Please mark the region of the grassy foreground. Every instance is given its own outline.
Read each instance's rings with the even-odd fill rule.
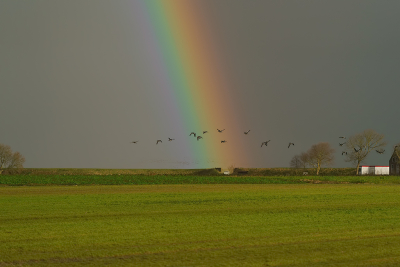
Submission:
[[[0,187],[0,266],[97,266],[101,265],[124,266],[368,266],[398,266],[400,262],[400,185],[346,184],[281,184],[269,185],[255,184],[227,185],[156,185],[70,186]]]

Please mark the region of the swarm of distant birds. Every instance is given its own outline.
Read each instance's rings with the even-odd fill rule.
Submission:
[[[188,135],[195,137],[197,140],[198,141],[201,139],[203,139],[203,137],[196,134],[196,132],[192,132]],[[272,140],[268,140],[261,143],[261,147],[266,146],[268,146],[268,143]],[[226,130],[224,129],[218,129],[217,127],[217,132],[220,133],[221,133]],[[294,144],[293,142],[289,142],[288,144],[288,148],[290,148],[290,146],[294,146]],[[162,140],[158,139],[157,141],[156,139],[156,144],[162,143]],[[250,130],[248,130],[243,132],[245,133],[243,134],[248,135],[250,131]],[[172,141],[176,139],[168,137],[168,141]],[[140,141],[133,141],[130,143],[136,144]],[[222,143],[226,143],[228,141],[224,140],[219,141]],[[206,130],[201,133],[205,134],[209,132]]]
[[[198,135],[194,132],[192,132],[188,135],[195,137],[197,141],[204,138],[202,136]],[[268,143],[272,140],[267,140],[269,141],[265,141],[261,142],[261,148],[264,146],[268,146]],[[360,148],[353,148],[356,153],[360,152],[363,148],[359,147]],[[386,151],[384,150],[377,150],[375,151],[379,154],[382,154]],[[295,145],[293,142],[289,142],[288,144],[288,148]],[[218,129],[217,127],[217,132],[220,133],[221,133],[226,130],[224,129]],[[162,141],[163,140],[159,139],[157,140],[156,141],[156,145],[160,143],[162,143]],[[343,151],[342,151],[341,155],[347,155],[348,153],[349,152]],[[346,142],[340,143],[339,141],[339,146],[343,147],[342,146],[347,143]],[[248,130],[243,132],[245,133],[243,134],[248,135],[250,131],[250,130]],[[176,139],[168,137],[168,141],[173,141]],[[220,143],[227,143],[227,140],[221,140]],[[341,136],[338,138],[342,139],[346,139],[346,137],[345,136]],[[209,132],[206,130],[201,132],[203,133],[203,135]],[[136,144],[140,141],[133,141],[130,143]]]

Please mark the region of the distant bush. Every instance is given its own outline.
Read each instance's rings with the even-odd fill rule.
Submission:
[[[97,169],[51,168],[24,168],[22,169],[4,169],[3,175],[102,175],[100,176],[109,175],[146,175],[150,176],[159,175],[199,176],[215,176],[224,175],[221,170],[212,168],[208,169]],[[310,176],[316,175],[316,170],[312,168],[234,168],[233,172],[230,176],[301,176],[305,173]],[[319,176],[351,176],[356,174],[354,168],[321,168]]]
[[[144,175],[148,176],[161,175],[185,175],[208,176],[215,176],[222,175],[219,171],[213,168],[211,169],[96,169],[74,168],[25,168],[23,169],[4,169],[3,174],[6,175],[86,175],[93,176],[100,175],[98,176],[117,175]]]
[[[232,175],[260,176],[302,176],[305,172],[308,175],[316,175],[316,168],[236,168]],[[324,176],[347,176],[355,174],[354,168],[321,168],[319,175]]]

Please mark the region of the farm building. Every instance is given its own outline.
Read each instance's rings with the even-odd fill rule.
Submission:
[[[393,175],[399,175],[400,173],[400,163],[399,159],[396,154],[395,152],[394,152],[391,157],[389,161],[390,170],[390,174]]]
[[[359,174],[362,175],[389,175],[389,166],[360,166],[359,169]]]

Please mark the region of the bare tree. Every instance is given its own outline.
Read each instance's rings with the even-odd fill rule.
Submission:
[[[13,153],[10,146],[2,144],[0,144],[0,172],[1,174],[3,168],[23,168],[23,163],[24,165],[25,159],[21,153],[17,152]]]
[[[304,152],[299,155],[294,155],[290,162],[290,167],[295,168],[306,168],[309,163],[309,157],[307,153],[305,152]]]
[[[335,151],[328,142],[322,142],[312,146],[306,153],[308,157],[308,162],[312,167],[316,168],[316,174],[319,175],[320,168],[324,165],[329,165],[333,163],[334,159],[334,153]]]
[[[25,161],[25,157],[19,152],[14,152],[12,155],[12,156],[8,165],[8,168],[23,168],[23,165]]]
[[[12,156],[12,151],[10,146],[2,144],[0,144],[0,170],[8,166],[10,160]]]
[[[301,165],[303,168],[307,168],[308,165],[310,165],[310,158],[308,153],[306,152],[304,152],[299,155],[300,159]]]
[[[359,167],[361,163],[365,160],[370,152],[377,149],[383,148],[387,144],[384,140],[384,135],[378,133],[371,129],[369,129],[354,135],[348,138],[346,144],[346,150],[347,154],[345,162],[353,162],[356,166],[356,174],[359,175]]]
[[[298,168],[302,167],[302,163],[300,157],[300,155],[297,155],[293,156],[293,157],[290,162],[290,167],[294,168]]]

